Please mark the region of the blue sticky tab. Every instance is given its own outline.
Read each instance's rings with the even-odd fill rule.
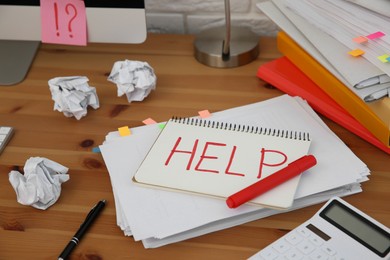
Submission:
[[[101,152],[99,147],[94,147],[92,150],[92,152],[96,153],[100,153]]]

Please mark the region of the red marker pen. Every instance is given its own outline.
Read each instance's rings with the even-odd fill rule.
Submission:
[[[316,158],[312,155],[306,155],[292,162],[286,167],[257,182],[232,195],[227,198],[226,202],[229,208],[235,208],[270,190],[271,189],[300,174],[313,166],[317,164]]]

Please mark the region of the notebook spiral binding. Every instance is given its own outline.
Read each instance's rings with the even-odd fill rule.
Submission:
[[[244,132],[256,134],[266,135],[279,137],[298,140],[310,141],[309,133],[289,130],[285,130],[273,129],[264,127],[260,127],[230,123],[214,121],[197,118],[172,117],[170,121],[177,122],[177,123],[186,124],[204,127],[214,128],[227,130],[231,131]]]

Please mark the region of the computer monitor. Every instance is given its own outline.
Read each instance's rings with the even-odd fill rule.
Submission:
[[[13,85],[22,81],[25,77],[39,47],[41,39],[40,0],[0,0],[0,86]],[[112,43],[124,43],[137,44],[145,41],[147,34],[145,8],[144,0],[85,0],[87,23],[87,42]]]

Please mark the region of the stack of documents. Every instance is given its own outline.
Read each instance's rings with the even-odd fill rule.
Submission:
[[[259,8],[273,20],[291,37],[311,55],[363,100],[370,101],[390,95],[390,60],[385,59],[390,56],[390,16],[386,16],[345,0],[325,0],[321,1],[311,0],[294,1],[290,0],[274,0],[258,4]],[[364,52],[358,58],[347,53],[358,49]],[[358,37],[362,37],[366,42],[356,42]],[[390,11],[390,2],[387,0],[387,7]],[[374,1],[366,1],[375,5]]]
[[[292,207],[284,211],[249,205],[243,205],[235,209],[228,208],[224,200],[196,195],[148,188],[135,185],[132,181],[133,176],[161,131],[161,124],[147,125],[131,129],[131,135],[121,137],[118,132],[109,132],[100,148],[110,176],[116,205],[117,224],[123,231],[125,235],[132,235],[136,241],[142,241],[145,248],[153,248],[176,242],[234,226],[258,219],[326,201],[334,196],[344,196],[357,193],[362,191],[360,183],[368,179],[369,171],[366,165],[352,153],[350,149],[329,129],[305,101],[300,98],[284,95],[279,97],[256,103],[213,113],[207,120],[218,121],[278,129],[285,129],[302,132],[309,132],[312,141],[309,152],[317,158],[317,165],[303,174],[298,187]]]
[[[390,15],[390,2],[385,0],[370,1],[334,0],[315,1],[311,0],[294,1],[290,0],[271,0],[257,4],[258,8],[277,24],[283,32],[278,35],[278,47],[280,51],[323,90],[387,147],[390,147]]]

